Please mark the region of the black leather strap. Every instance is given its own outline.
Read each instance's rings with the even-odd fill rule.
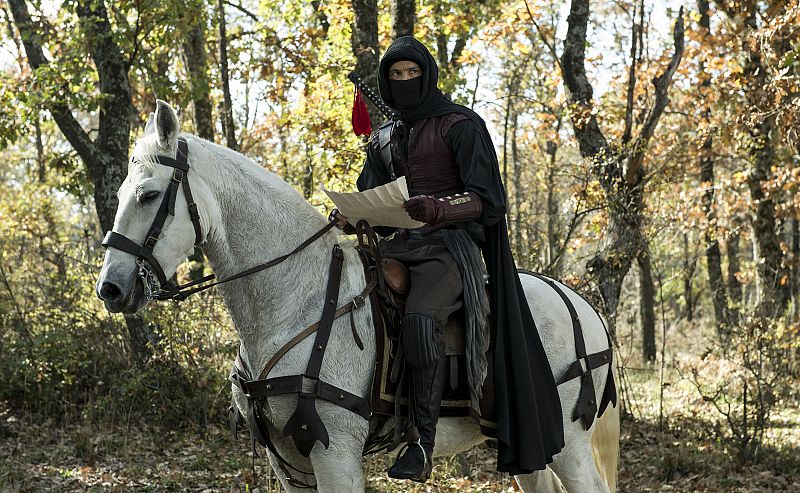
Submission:
[[[344,257],[340,247],[335,244],[329,270],[329,276],[321,319],[305,374],[307,378],[318,381],[320,369],[331,331],[338,301],[341,276]],[[300,392],[298,396],[297,407],[287,422],[283,430],[283,434],[292,438],[297,449],[302,455],[308,457],[316,441],[320,442],[327,448],[329,444],[329,435],[316,409],[315,402],[315,394]]]
[[[572,420],[582,419],[585,429],[589,429],[592,425],[598,410],[591,371],[605,363],[592,367],[586,353],[585,344],[580,319],[572,302],[561,287],[554,280],[537,273],[520,270],[520,272],[536,277],[549,285],[561,298],[565,304],[572,319],[573,330],[577,359],[567,370],[567,375],[558,380],[558,385],[577,377],[581,377],[578,401],[573,413]],[[605,351],[591,355],[594,363],[596,359],[602,360],[604,353],[608,352],[607,357],[610,364],[611,350],[610,348]],[[581,363],[582,359],[588,367],[583,369]],[[578,373],[566,379],[569,374]]]
[[[578,377],[590,371],[601,367],[612,362],[612,348],[605,349],[606,350],[588,355],[583,359],[584,363],[582,364],[580,359],[572,363],[565,373],[557,383],[559,385]],[[583,368],[585,363],[586,369],[584,370]]]
[[[211,288],[212,287],[238,279],[272,267],[284,261],[293,255],[304,249],[326,233],[335,226],[336,222],[328,222],[326,225],[290,252],[266,263],[257,265],[230,277],[214,282],[207,284],[202,284],[214,279],[215,275],[209,275],[197,280],[177,286],[174,290],[164,291],[156,295],[155,299],[162,300],[173,299],[171,300],[181,301],[194,294]]]
[[[369,404],[367,400],[356,395],[318,379],[315,393],[316,396],[346,409],[358,415],[367,420],[371,418],[371,412]]]
[[[169,215],[174,216],[175,202],[179,188],[182,184],[189,207],[189,211],[195,230],[195,244],[202,242],[202,234],[199,221],[199,213],[193,201],[188,181],[188,143],[183,137],[179,137],[176,155],[175,159],[169,157],[156,155],[151,158],[160,164],[175,168],[161,203],[142,244],[139,245],[123,235],[112,231],[108,232],[102,243],[104,247],[113,247],[135,256],[139,259],[144,259],[154,271],[163,290],[171,291],[175,289],[169,283],[162,268],[153,255],[153,251],[161,233],[166,220]]]
[[[339,245],[335,245],[333,249],[332,257],[329,270],[329,278],[325,298],[325,302],[319,327],[317,331],[312,352],[305,374],[309,378],[318,379],[321,366],[327,344],[330,336],[338,301],[341,277],[344,259],[343,253]]]
[[[326,291],[326,302],[321,320],[304,330],[301,334],[310,335],[309,328],[317,331],[314,348],[305,374],[252,380],[240,356],[236,358],[230,380],[244,392],[248,401],[248,419],[253,439],[270,450],[277,459],[290,484],[303,488],[315,487],[295,479],[290,473],[290,469],[305,475],[312,474],[298,469],[285,460],[276,450],[269,434],[269,424],[260,409],[261,403],[271,396],[285,394],[298,394],[298,406],[284,429],[284,434],[292,437],[299,452],[308,456],[316,440],[328,446],[328,434],[315,409],[314,400],[319,398],[340,406],[368,420],[372,417],[368,400],[318,379],[319,371],[334,320],[345,313],[364,306],[364,298],[374,290],[376,282],[370,280],[365,288],[353,301],[335,311],[344,257],[340,247],[336,244],[332,255],[328,285]],[[234,401],[230,410],[230,425],[232,433],[237,437],[240,415]],[[303,392],[303,384],[306,379],[317,380],[313,393]],[[304,338],[295,338],[286,345],[291,347]],[[286,354],[282,347],[278,354]],[[262,371],[264,377],[269,371]],[[273,365],[267,365],[266,370]]]

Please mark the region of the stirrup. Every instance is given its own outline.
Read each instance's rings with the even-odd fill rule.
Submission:
[[[425,483],[430,477],[432,473],[432,462],[421,443],[419,437],[417,440],[408,442],[405,443],[398,453],[395,462],[395,464],[411,445],[417,445],[421,450],[423,457],[423,464],[420,476],[407,478],[395,478],[391,476],[394,479],[406,479],[421,483]]]

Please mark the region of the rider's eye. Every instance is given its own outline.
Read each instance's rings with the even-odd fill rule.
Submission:
[[[145,203],[149,201],[153,200],[159,196],[160,195],[160,191],[151,191],[141,195],[140,200],[141,203]]]

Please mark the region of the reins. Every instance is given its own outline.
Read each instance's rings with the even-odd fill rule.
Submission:
[[[254,266],[227,278],[218,280],[204,285],[198,286],[216,278],[213,273],[200,279],[177,286],[173,289],[169,290],[161,290],[153,294],[151,299],[156,300],[170,300],[182,301],[193,294],[209,289],[215,286],[239,279],[272,267],[281,263],[293,255],[303,250],[326,233],[335,226],[335,222],[330,222],[323,227],[290,252],[265,263]]]

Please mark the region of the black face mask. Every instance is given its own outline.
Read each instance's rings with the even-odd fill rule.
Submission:
[[[402,110],[408,110],[416,108],[421,102],[422,82],[422,77],[419,76],[412,79],[404,80],[388,80],[391,91],[391,95],[398,108]]]

